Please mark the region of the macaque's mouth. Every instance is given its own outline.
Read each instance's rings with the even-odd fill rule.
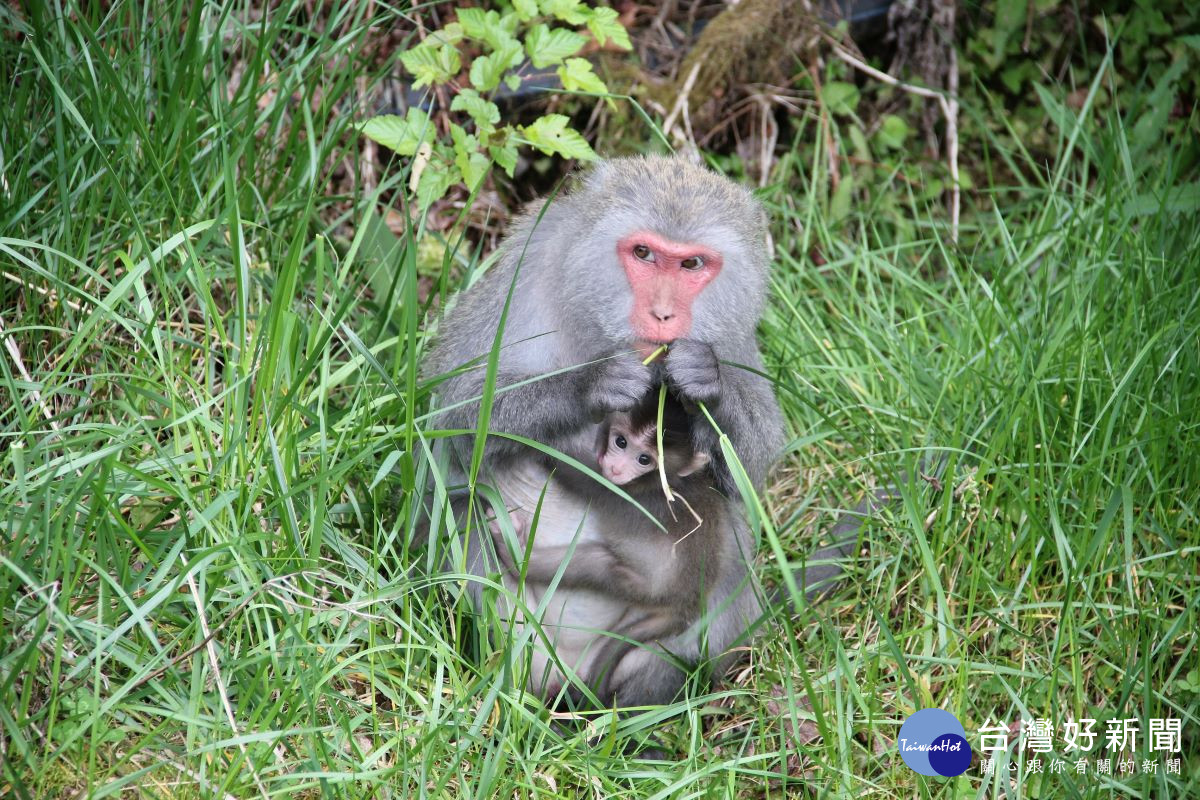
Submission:
[[[649,314],[636,314],[631,321],[632,334],[635,340],[652,343],[656,347],[688,336],[692,328],[690,312],[684,311],[675,315],[672,319],[665,321],[655,319]]]
[[[673,338],[665,341],[659,341],[647,338],[640,337],[634,340],[634,349],[645,359],[650,358],[656,351],[665,346],[669,346],[674,340]]]

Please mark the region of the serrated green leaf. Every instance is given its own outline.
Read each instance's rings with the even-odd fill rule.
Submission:
[[[484,11],[478,8],[463,8],[458,10],[458,20],[464,33],[468,38],[485,43],[493,52],[505,50],[517,42],[513,35],[518,21],[515,15],[507,15],[503,17],[495,10]]]
[[[881,125],[874,137],[877,143],[884,148],[896,150],[903,147],[910,133],[910,129],[907,123],[903,118],[896,115],[885,115]]]
[[[413,107],[408,109],[407,116],[387,115],[379,116],[368,119],[361,126],[362,133],[373,140],[403,156],[413,156],[422,143],[432,141],[435,130],[426,113],[420,109]]]
[[[469,189],[473,190],[486,175],[490,167],[490,160],[480,150],[480,144],[478,139],[467,132],[458,125],[451,123],[450,131],[454,146],[454,163],[462,175]]]
[[[576,54],[588,41],[583,35],[563,28],[552,29],[543,23],[532,28],[525,36],[525,48],[534,67],[541,68],[562,63],[563,59]]]
[[[455,141],[455,164],[462,176],[469,190],[474,190],[486,176],[491,164],[489,158],[478,150],[478,143],[475,138],[467,134],[463,142]]]
[[[598,157],[580,133],[569,127],[569,118],[559,114],[551,114],[542,117],[529,126],[524,126],[520,128],[522,134],[529,143],[539,150],[547,154],[588,161],[594,160]]]
[[[461,182],[462,177],[457,166],[436,158],[431,160],[425,167],[419,178],[417,190],[417,198],[419,206],[423,209],[427,208],[445,195],[451,186]]]
[[[473,60],[469,73],[469,79],[472,86],[479,91],[490,91],[498,85],[504,69],[493,56],[479,56]]]
[[[822,99],[831,112],[842,114],[852,114],[855,110],[859,101],[860,95],[859,91],[855,85],[847,82],[831,81],[822,88]]]
[[[490,170],[492,162],[486,155],[480,152],[470,154],[468,165],[460,168],[463,172],[468,189],[474,191],[485,178]]]
[[[489,91],[497,87],[501,78],[506,71],[519,63],[522,57],[522,51],[519,44],[515,40],[490,55],[477,57],[472,63],[469,77],[472,85],[479,91]]]
[[[487,16],[490,12],[495,21],[494,26],[498,27],[499,14],[495,10],[488,12],[480,8],[458,8],[457,13],[457,20],[466,36],[475,40],[484,41],[488,26]]]
[[[513,9],[521,21],[529,21],[538,15],[539,11],[536,0],[513,0]]]
[[[511,69],[521,64],[524,58],[524,53],[520,43],[514,39],[505,43],[504,47],[497,50],[494,55],[501,57],[506,62],[506,69]]]
[[[517,144],[512,136],[508,135],[499,141],[488,145],[488,152],[495,163],[503,169],[510,178],[513,176],[518,157]],[[505,131],[511,130],[506,128]]]
[[[581,91],[599,94],[606,94],[608,90],[604,83],[594,72],[591,63],[583,58],[567,58],[562,67],[558,68],[557,73],[564,89],[571,91]]]
[[[510,11],[501,15],[500,20],[500,27],[509,34],[510,37],[515,37],[517,31],[521,26],[521,20],[515,11]]]
[[[539,0],[538,4],[545,15],[551,16],[573,25],[580,25],[588,20],[590,9],[582,6],[580,0]]]
[[[453,45],[445,44],[437,46],[423,44],[399,54],[399,58],[406,70],[416,77],[413,88],[419,88],[425,85],[444,83],[457,75],[462,65],[458,51]]]
[[[436,31],[431,32],[421,45],[441,45],[446,44],[455,45],[462,41],[464,37],[464,32],[461,24],[457,22],[453,22]]]
[[[484,132],[491,132],[500,119],[500,113],[498,107],[492,102],[482,97],[474,89],[464,88],[459,91],[451,102],[451,111],[465,111],[475,123],[477,130]]]
[[[504,83],[509,89],[511,91],[515,93],[519,88],[522,82],[521,77],[517,74],[509,74],[504,79]]]
[[[474,149],[478,149],[478,139],[474,136],[470,134],[462,127],[454,123],[450,123],[449,129],[456,155],[461,151],[468,151]]]
[[[612,40],[613,44],[617,47],[624,50],[632,50],[632,45],[627,31],[619,21],[619,14],[615,9],[606,7],[594,8],[591,17],[587,22],[587,26],[600,45],[604,46],[608,40]]]

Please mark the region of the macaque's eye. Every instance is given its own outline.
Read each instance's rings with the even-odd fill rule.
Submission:
[[[619,449],[625,449],[627,445],[627,441],[624,436],[619,434],[615,436],[614,442]]]
[[[680,263],[681,268],[690,271],[694,271],[703,267],[704,261],[701,256],[694,256],[682,260]]]
[[[654,255],[650,248],[643,244],[638,244],[633,247],[633,254],[639,259],[645,261],[652,262],[655,260]]]
[[[644,453],[639,455],[637,460],[640,465],[645,466],[649,466],[652,464],[652,460],[650,456]]]

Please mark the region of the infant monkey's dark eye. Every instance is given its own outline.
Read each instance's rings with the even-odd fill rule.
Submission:
[[[652,459],[648,455],[644,453],[638,456],[638,463],[644,466],[648,466],[652,463]]]
[[[615,443],[617,447],[621,449],[625,449],[627,445],[627,442],[624,436],[618,434],[615,438]]]

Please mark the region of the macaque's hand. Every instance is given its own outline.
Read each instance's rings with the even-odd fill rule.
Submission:
[[[585,402],[589,418],[594,422],[601,422],[609,413],[629,410],[645,397],[651,386],[653,371],[651,367],[643,364],[637,353],[625,353],[598,364],[596,378],[586,391]]]
[[[702,403],[710,407],[716,404],[721,396],[720,370],[717,358],[710,345],[695,340],[679,339],[671,344],[666,357],[666,371],[668,381],[686,406]]]

